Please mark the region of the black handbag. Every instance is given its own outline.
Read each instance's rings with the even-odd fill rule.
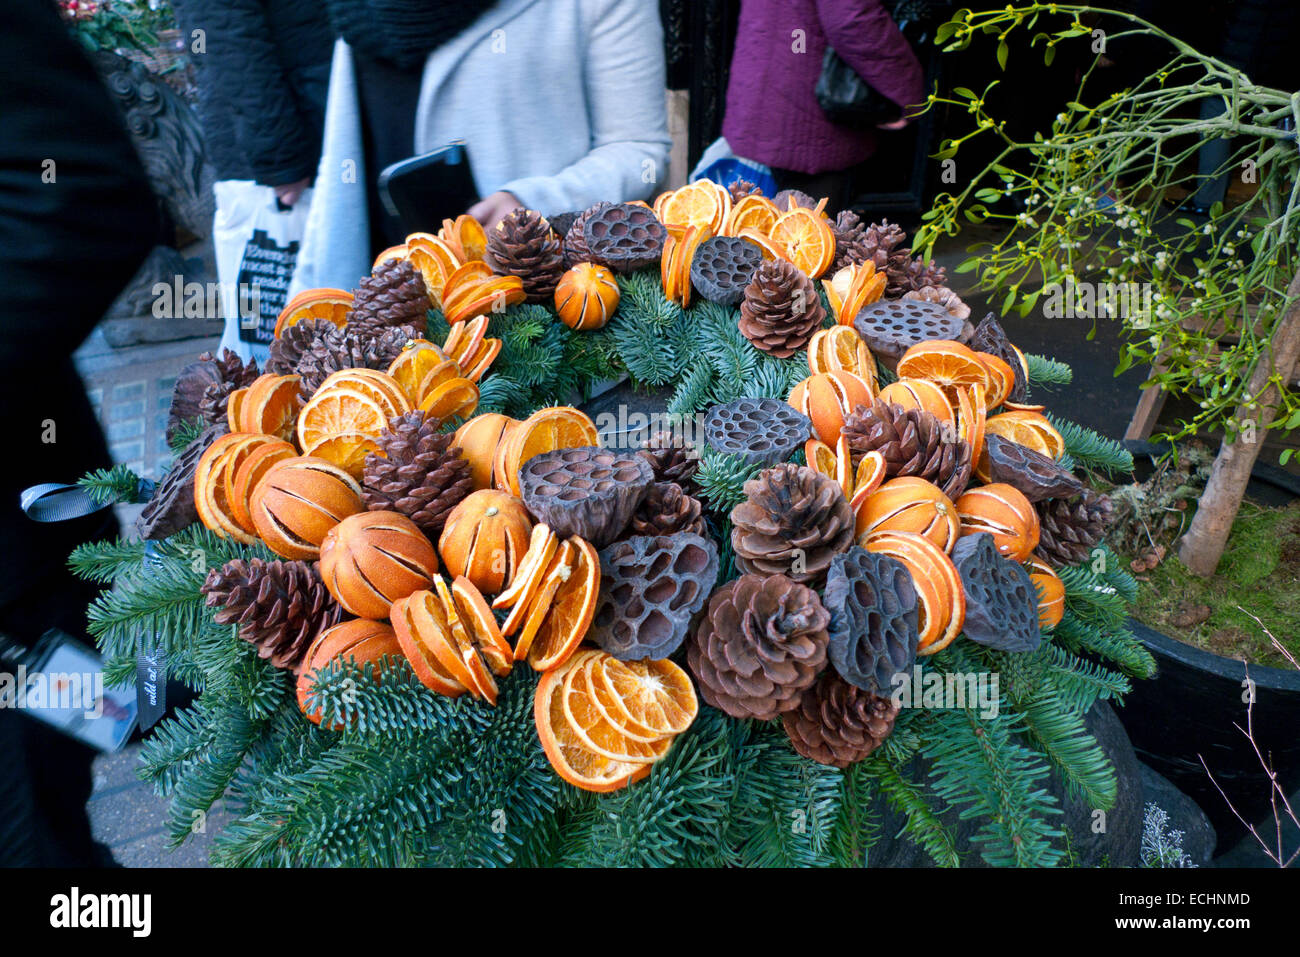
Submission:
[[[828,46],[823,57],[822,67],[814,91],[819,106],[832,122],[850,125],[873,125],[897,120],[902,114],[901,107],[875,90],[832,48]],[[890,9],[891,16],[899,29],[914,47],[920,46],[932,26],[946,18],[951,7],[951,0],[898,0]]]

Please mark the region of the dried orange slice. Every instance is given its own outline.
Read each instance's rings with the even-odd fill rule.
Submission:
[[[918,596],[918,624],[920,635],[918,654],[929,655],[938,652],[955,640],[964,625],[966,605],[962,581],[954,564],[943,550],[923,536],[909,533],[888,531],[874,533],[866,538],[865,546],[868,551],[883,553],[901,561],[913,576]]]
[[[416,593],[423,596],[423,602],[415,605],[415,620],[417,627],[428,624],[425,617],[441,627],[427,629],[438,638],[430,642],[434,655],[446,671],[475,695],[495,703],[496,685],[490,670],[477,651],[474,640],[460,616],[451,593],[441,575],[434,575],[433,582],[436,592]]]
[[[873,393],[877,391],[876,361],[866,343],[852,326],[837,325],[826,329],[818,330],[809,342],[808,357],[810,370],[813,374],[842,370],[853,374],[867,383]]]
[[[429,418],[445,421],[455,416],[466,418],[470,417],[477,406],[479,398],[479,388],[468,379],[458,377],[447,380],[432,388],[419,405],[419,409]]]
[[[951,340],[928,340],[914,345],[906,351],[896,367],[899,378],[915,378],[928,380],[938,385],[948,392],[957,387],[968,387],[975,384],[984,385],[986,381],[985,368],[973,351],[961,343]]]
[[[339,387],[326,390],[322,389],[304,406],[298,418],[297,431],[299,446],[305,451],[332,437],[352,433],[376,436],[386,427],[388,417],[386,407],[372,395],[350,387]]]
[[[405,258],[421,276],[425,284],[426,290],[432,302],[440,302],[449,274],[445,270],[444,259],[435,254],[426,246],[417,246],[409,250]]]
[[[363,474],[366,457],[380,450],[376,437],[367,433],[347,432],[322,439],[304,450],[304,454],[326,460],[347,472],[355,479],[360,480]]]
[[[495,609],[518,609],[522,605],[526,609],[540,584],[560,544],[558,536],[544,523],[538,523],[532,527],[528,549],[515,567],[514,574],[507,587],[494,598],[491,607]],[[517,626],[511,628],[512,613],[503,627],[503,634],[512,635]]]
[[[462,618],[475,638],[478,650],[494,675],[500,677],[509,673],[512,668],[513,661],[511,648],[504,638],[485,598],[469,579],[459,575],[452,583],[451,591]]]
[[[592,544],[575,535],[564,543],[573,547],[571,568],[565,573],[559,573],[560,583],[553,596],[546,614],[527,653],[528,662],[537,671],[543,672],[553,669],[568,659],[582,642],[591,624],[599,594],[601,577],[599,556]]]
[[[408,342],[398,356],[389,366],[387,374],[394,379],[412,406],[417,405],[422,396],[421,385],[428,373],[435,368],[447,362],[448,358],[440,347],[427,340],[420,339]]]
[[[342,369],[328,377],[318,390],[317,394],[339,388],[345,388],[360,392],[372,398],[382,406],[390,417],[410,411],[412,407],[405,392],[393,377],[382,371],[365,368]]]
[[[738,236],[744,228],[753,228],[767,236],[780,214],[774,203],[765,197],[755,194],[751,194],[743,197],[734,204],[723,227],[722,234],[729,236]]]
[[[423,606],[428,592],[420,591],[392,603],[390,610],[390,619],[402,651],[421,683],[440,694],[452,697],[457,697],[469,690],[452,676],[432,652],[432,640],[435,636],[429,629],[444,627],[431,615],[426,614]],[[426,627],[423,632],[417,625],[417,608],[420,612],[419,621]]]
[[[248,498],[259,479],[277,462],[297,455],[297,451],[291,443],[271,436],[264,436],[264,441],[237,447],[225,468],[226,497],[230,514],[239,526],[251,534],[257,534],[248,509]]]
[[[971,448],[971,460],[977,462],[982,454],[987,413],[983,397],[984,385],[974,384],[967,388],[956,389],[957,429],[957,437],[967,442]]]
[[[630,661],[621,661],[606,654],[596,653],[590,664],[589,674],[599,702],[612,705],[611,721],[638,734],[677,735],[688,729],[698,713],[698,700],[690,678],[686,671],[669,659]]]
[[[345,290],[330,288],[318,288],[300,292],[287,303],[277,318],[273,333],[275,338],[280,338],[286,329],[306,319],[327,319],[340,327],[344,326],[353,303],[353,294]]]
[[[649,742],[624,735],[619,728],[606,719],[595,698],[589,679],[589,668],[593,655],[584,655],[583,661],[567,670],[561,691],[562,709],[570,729],[574,731],[581,743],[600,756],[620,762],[649,762],[657,760],[666,754],[672,742],[672,736],[664,736]]]
[[[925,379],[909,379],[898,380],[883,388],[877,397],[879,401],[928,411],[942,422],[955,424],[956,420],[952,402],[942,388],[935,383]]]
[[[598,434],[592,419],[573,407],[549,407],[536,411],[513,430],[504,450],[501,474],[496,476],[498,487],[506,488],[517,496],[521,495],[518,479],[519,469],[536,455],[562,448],[593,446],[600,444]]]
[[[805,456],[808,466],[828,477],[833,479],[837,478],[837,464],[835,452],[829,445],[817,438],[811,438],[806,441],[804,446]]]
[[[239,406],[238,415],[241,431],[267,434],[288,440],[293,434],[295,421],[301,405],[299,394],[300,377],[296,375],[281,375],[263,374],[250,385]]]
[[[488,325],[488,317],[480,316],[469,320],[461,321],[452,324],[442,348],[448,357],[459,362],[464,355],[474,353],[484,340]]]
[[[784,249],[770,238],[768,234],[760,231],[754,227],[744,227],[739,231],[738,236],[752,242],[759,247],[764,259],[768,261],[784,258]]]
[[[1066,449],[1063,437],[1044,415],[1038,412],[1021,410],[1005,412],[987,419],[986,431],[1030,448],[1057,460]]]
[[[878,451],[872,451],[863,455],[859,462],[854,476],[853,491],[850,500],[850,507],[855,513],[861,508],[867,497],[885,481],[887,470],[887,464],[882,453]]]
[[[783,250],[785,258],[792,262],[811,278],[817,278],[828,269],[834,259],[835,237],[826,221],[818,212],[801,207],[795,207],[780,216],[771,229],[769,235],[773,243]]]
[[[516,662],[529,658],[533,643],[560,587],[573,573],[576,557],[576,547],[566,540],[559,546],[529,603],[523,622],[523,628],[515,645],[514,655]]]
[[[203,453],[196,468],[194,484],[194,498],[198,515],[203,524],[220,537],[233,539],[245,544],[253,544],[257,537],[245,530],[233,515],[227,495],[226,472],[241,449],[250,444],[254,447],[274,438],[261,435],[235,432],[219,437]]]
[[[654,210],[665,227],[705,226],[713,230],[720,228],[725,215],[721,198],[708,181],[701,180],[665,194]]]
[[[976,359],[985,367],[986,377],[985,402],[986,409],[993,409],[1003,404],[1015,384],[1015,374],[1010,365],[998,356],[983,352],[975,352]]]
[[[451,277],[464,262],[453,248],[446,242],[437,236],[422,232],[408,235],[405,245],[408,249],[408,256],[416,250],[422,250],[436,259],[445,277]]]
[[[540,743],[554,770],[566,782],[582,789],[602,793],[616,790],[648,774],[651,766],[644,763],[620,762],[604,757],[585,747],[569,725],[563,709],[563,685],[566,674],[563,668],[544,674],[535,692],[534,705],[534,719]]]
[[[227,425],[231,432],[238,432],[243,431],[240,427],[242,408],[248,392],[248,386],[232,391],[228,398],[227,407]]]
[[[880,300],[884,294],[887,276],[876,271],[874,263],[868,262],[846,266],[837,271],[829,280],[822,280],[838,326],[852,327],[855,319],[864,306]]]
[[[478,347],[472,355],[462,357],[459,363],[463,376],[473,382],[477,383],[491,366],[503,347],[503,340],[494,338],[486,338]]]

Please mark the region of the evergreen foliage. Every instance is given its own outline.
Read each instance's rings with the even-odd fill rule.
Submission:
[[[1097,700],[1115,700],[1154,669],[1153,659],[1127,630],[1125,608],[1137,585],[1104,548],[1091,563],[1061,571],[1067,597],[1066,617],[1033,654],[1005,654],[962,640],[919,663],[927,675],[998,675],[997,717],[981,713],[973,701],[957,709],[903,708],[884,747],[844,771],[812,763],[793,752],[778,722],[735,721],[707,706],[645,780],[612,794],[593,795],[568,786],[553,773],[537,739],[531,711],[537,675],[522,666],[502,681],[498,706],[440,696],[423,687],[405,662],[386,660],[378,666],[335,662],[321,671],[307,705],[323,715],[320,727],[303,720],[291,676],[270,666],[228,626],[215,625],[198,589],[208,569],[236,557],[272,557],[260,546],[244,547],[195,525],[153,548],[122,540],[79,547],[70,560],[78,575],[110,586],[91,606],[88,619],[113,676],[130,681],[139,645],[146,637],[164,651],[170,673],[202,692],[193,705],[159,724],[145,744],[141,775],[171,799],[169,839],[185,841],[220,799],[235,816],[216,841],[214,862],[225,865],[309,865],[860,866],[871,862],[886,808],[903,820],[902,833],[942,866],[962,864],[952,818],[976,820],[973,851],[989,864],[1035,866],[1063,863],[1066,849],[1059,803],[1047,786],[1053,778],[1100,809],[1115,802],[1115,773],[1082,721]],[[619,278],[623,302],[609,326],[597,332],[571,332],[543,305],[521,305],[490,317],[489,334],[503,339],[502,353],[481,384],[480,409],[524,417],[539,406],[579,401],[596,382],[621,376],[671,389],[670,412],[698,415],[717,402],[750,396],[784,396],[809,372],[803,355],[781,361],[757,350],[738,332],[735,309],[702,300],[685,309],[664,300],[655,269]],[[709,526],[719,545],[723,580],[735,576],[728,516],[757,468],[706,448],[696,477]],[[1131,465],[1122,449],[1085,429],[1057,420],[1070,456],[1086,467],[1115,470]],[[1067,383],[1067,366],[1029,356],[1032,383]],[[96,488],[125,491],[127,475],[92,476]],[[429,315],[430,340],[443,342],[448,326],[436,310]]]

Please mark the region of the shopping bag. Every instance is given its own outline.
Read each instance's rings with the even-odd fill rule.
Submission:
[[[246,360],[253,357],[263,366],[268,357],[276,320],[287,300],[307,222],[312,192],[309,188],[290,209],[281,208],[272,188],[249,181],[228,181],[215,182],[216,211],[213,240],[225,327],[221,344]]]

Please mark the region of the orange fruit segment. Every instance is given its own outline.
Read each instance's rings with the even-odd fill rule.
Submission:
[[[592,544],[575,535],[564,543],[572,548],[570,568],[565,572],[556,572],[560,581],[551,599],[548,609],[527,652],[527,660],[536,671],[543,672],[553,669],[568,659],[582,642],[591,624],[599,595],[601,577],[599,556]]]
[[[518,478],[519,469],[537,455],[563,448],[594,446],[599,445],[599,437],[592,419],[573,407],[549,407],[533,413],[513,430],[504,450],[501,474],[497,478],[499,486],[517,496],[521,494]]]

